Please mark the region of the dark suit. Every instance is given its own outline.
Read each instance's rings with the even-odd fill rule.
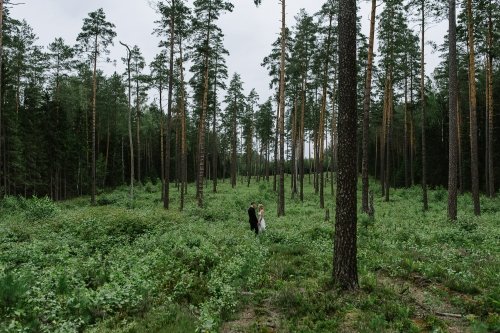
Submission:
[[[255,231],[256,234],[258,234],[258,220],[256,214],[255,209],[252,205],[248,210],[249,220],[250,225],[250,229]]]

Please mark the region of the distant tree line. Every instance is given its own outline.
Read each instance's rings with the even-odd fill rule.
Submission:
[[[313,182],[320,207],[325,207],[325,188],[334,194],[334,173],[338,165],[339,77],[339,1],[327,0],[317,13],[298,12],[294,27],[283,24],[281,33],[261,64],[269,71],[271,97],[262,103],[254,89],[245,94],[244,79],[238,73],[228,73],[223,32],[217,24],[219,17],[233,9],[231,2],[196,0],[190,7],[185,0],[158,1],[155,33],[161,38],[156,58],[148,65],[138,47],[118,36],[101,8],[84,18],[75,46],[59,38],[44,47],[38,45],[36,34],[26,21],[11,17],[8,2],[2,0],[0,115],[0,195],[47,195],[56,201],[89,193],[94,201],[98,189],[128,184],[133,198],[133,184],[160,178],[165,209],[169,207],[170,188],[175,188],[185,197],[189,182],[194,182],[199,205],[203,205],[203,191],[217,191],[217,182],[226,179],[235,187],[239,182],[272,181],[281,198],[278,214],[284,215],[284,173],[290,174],[289,196],[303,199],[304,181]],[[429,77],[425,75],[426,33],[427,26],[448,16],[449,4],[436,1],[410,0],[385,0],[382,5],[372,0],[370,36],[357,32],[357,129],[360,139],[353,148],[358,173],[363,176],[363,211],[368,209],[369,174],[381,181],[383,197],[389,200],[391,188],[422,185],[423,209],[427,207],[427,187],[448,186],[448,152],[456,146],[457,192],[472,191],[476,215],[480,213],[479,191],[493,197],[499,185],[500,176],[497,121],[499,95],[498,28],[500,5],[497,0],[459,0],[456,34],[456,109],[450,118],[449,40],[431,47],[442,54],[442,61]],[[111,44],[122,42],[125,72],[105,75],[100,66]],[[148,97],[152,91],[159,97],[153,100]],[[449,137],[450,123],[456,134]]]

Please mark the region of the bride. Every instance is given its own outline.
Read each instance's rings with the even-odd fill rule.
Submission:
[[[258,229],[259,233],[264,231],[266,229],[266,225],[264,217],[264,206],[261,204],[259,204],[258,209]]]

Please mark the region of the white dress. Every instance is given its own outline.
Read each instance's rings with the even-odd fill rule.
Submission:
[[[264,217],[264,211],[259,211],[259,219],[258,228],[259,232],[261,232],[265,231],[266,227],[266,225]]]

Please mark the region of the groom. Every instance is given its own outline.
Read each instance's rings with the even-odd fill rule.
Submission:
[[[258,234],[258,220],[256,214],[255,207],[256,209],[256,203],[254,202],[252,202],[250,208],[248,209],[249,221],[250,225],[250,229],[255,231],[256,235]]]

